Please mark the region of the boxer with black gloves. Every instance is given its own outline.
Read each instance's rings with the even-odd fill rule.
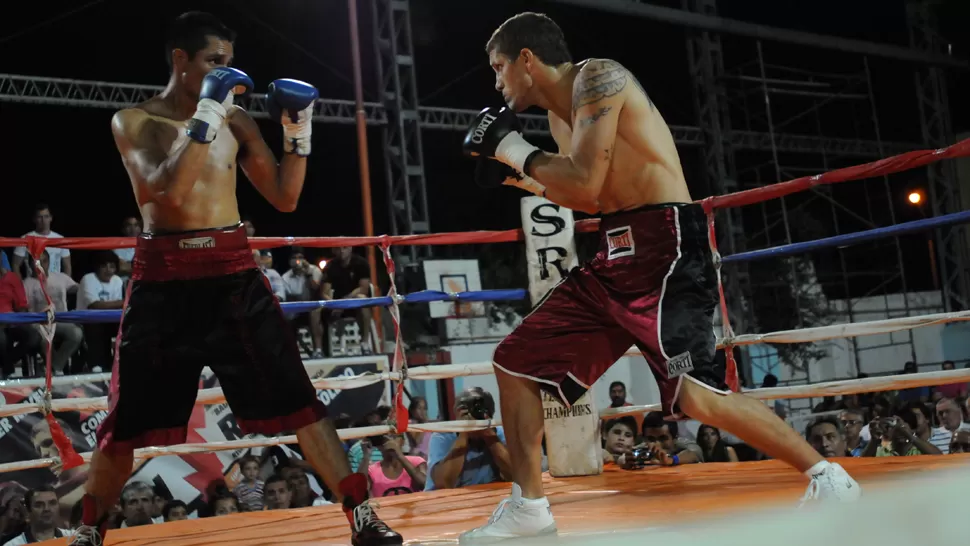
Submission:
[[[730,391],[732,379],[716,361],[713,313],[719,300],[717,274],[709,245],[707,215],[700,205],[692,202],[675,143],[665,119],[632,73],[619,63],[605,58],[573,62],[560,27],[545,15],[524,12],[507,20],[493,33],[485,48],[506,108],[485,108],[470,126],[463,144],[464,154],[504,168],[478,164],[479,185],[521,185],[560,206],[601,216],[598,252],[593,260],[572,270],[496,348],[493,359],[514,483],[511,498],[504,500],[485,525],[460,535],[460,543],[490,543],[558,532],[543,486],[541,467],[543,424],[541,389],[568,406],[576,402],[633,344],[640,348],[656,379],[665,416],[687,416],[732,433],[774,458],[787,462],[812,481],[805,499],[855,500],[861,489],[839,464],[826,461],[796,432],[759,401]],[[550,129],[559,152],[543,152],[523,138],[515,113],[533,105],[547,110]],[[506,177],[507,167],[523,177]]]
[[[167,43],[171,73],[167,87],[155,98],[116,113],[112,121],[114,137],[140,207],[145,229],[138,242],[118,340],[109,398],[110,412],[99,429],[82,507],[82,524],[70,544],[90,546],[101,545],[108,510],[115,504],[132,468],[134,448],[185,443],[187,423],[194,407],[200,373],[207,364],[216,373],[238,424],[245,432],[272,435],[294,429],[306,458],[342,503],[351,528],[352,543],[357,546],[400,545],[403,539],[377,517],[367,500],[368,481],[364,475],[352,472],[341,442],[306,373],[290,328],[253,258],[236,202],[236,166],[240,166],[258,191],[281,212],[294,211],[302,190],[311,146],[311,119],[318,92],[310,83],[281,78],[268,85],[268,111],[283,127],[283,157],[278,163],[249,113],[232,104],[235,95],[254,89],[253,81],[242,71],[232,67],[234,33],[211,15],[190,11],[176,20]]]
[[[539,154],[541,150],[527,142],[522,135],[520,125],[514,113],[507,107],[490,107],[481,111],[467,132],[463,145],[463,150],[466,156],[477,158],[475,180],[480,187],[489,188],[504,185],[514,186],[539,196],[545,196],[545,187],[527,175],[530,161]],[[494,158],[501,162],[489,161]]]

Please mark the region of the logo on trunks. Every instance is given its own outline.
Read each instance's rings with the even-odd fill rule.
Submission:
[[[694,370],[690,354],[688,351],[670,358],[667,362],[667,370],[668,378],[671,379],[685,374]]]
[[[635,254],[635,244],[633,238],[632,229],[628,226],[612,229],[606,232],[608,248],[607,260],[610,260],[621,257],[632,256]]]
[[[213,237],[198,237],[179,240],[178,245],[180,249],[192,249],[215,248],[215,242]]]

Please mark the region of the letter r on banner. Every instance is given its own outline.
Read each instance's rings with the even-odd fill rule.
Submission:
[[[578,266],[574,237],[574,224],[573,213],[570,209],[557,205],[542,197],[530,196],[521,199],[520,210],[526,247],[530,297],[533,305],[540,301],[571,269]]]

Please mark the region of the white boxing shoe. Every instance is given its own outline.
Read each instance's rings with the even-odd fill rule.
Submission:
[[[812,476],[809,486],[801,501],[801,506],[810,501],[833,502],[850,502],[858,500],[862,494],[862,487],[837,463],[831,463],[818,474]]]
[[[510,539],[542,536],[556,534],[557,530],[548,500],[544,497],[540,499],[523,499],[521,487],[513,483],[511,496],[501,501],[487,523],[483,526],[461,534],[459,538],[459,544],[487,544]]]

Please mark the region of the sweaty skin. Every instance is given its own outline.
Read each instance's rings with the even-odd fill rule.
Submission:
[[[112,129],[117,146],[130,177],[133,191],[141,212],[145,232],[184,231],[234,225],[240,221],[236,196],[236,160],[259,192],[277,209],[286,212],[294,210],[303,185],[306,167],[306,159],[287,153],[278,166],[274,156],[265,143],[254,120],[241,108],[233,106],[227,117],[226,125],[211,143],[203,144],[190,139],[184,132],[198,100],[198,89],[188,89],[187,95],[175,93],[164,94],[127,109],[117,112],[112,120]],[[208,47],[195,56],[202,69],[230,65],[233,44],[210,37]]]
[[[529,48],[522,49],[514,61],[494,48],[489,51],[489,61],[496,75],[495,87],[512,111],[519,112],[533,105],[546,109],[559,153],[539,152],[530,162],[527,174],[546,188],[545,198],[564,207],[593,214],[631,210],[648,204],[692,202],[674,141],[665,121],[634,76],[619,63],[605,59],[591,59],[577,64],[545,65]],[[761,402],[736,393],[722,396],[693,381],[683,381],[678,399],[679,409],[692,418],[734,434],[759,451],[786,462],[805,473],[824,459],[796,432]],[[541,471],[542,405],[538,383],[527,378],[511,375],[496,368],[507,448],[515,464],[512,477],[528,500],[544,497]]]
[[[590,59],[568,67],[560,80],[549,89],[522,89],[530,83],[510,72],[508,58],[494,50],[490,51],[490,62],[497,75],[497,87],[514,111],[520,95],[534,95],[524,99],[547,108],[551,132],[559,149],[559,154],[542,153],[532,161],[529,174],[547,187],[546,197],[550,200],[587,213],[608,213],[631,209],[648,204],[691,201],[674,140],[665,120],[635,77],[619,63],[606,59]]]

